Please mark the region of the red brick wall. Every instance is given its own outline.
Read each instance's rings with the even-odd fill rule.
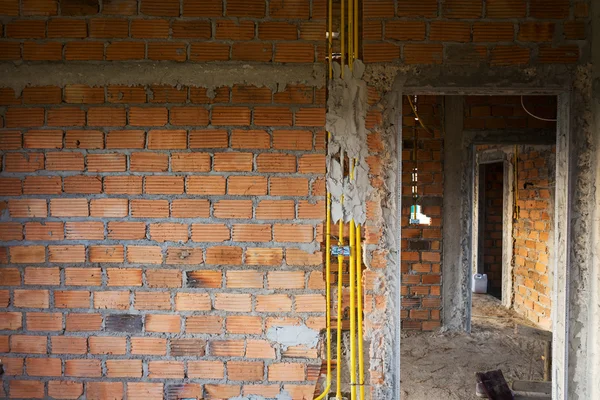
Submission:
[[[443,183],[443,161],[442,107],[443,97],[427,96],[418,96],[417,106],[419,116],[429,130],[424,130],[415,119],[406,96],[403,100],[403,119],[402,190],[403,196],[401,222],[403,240],[401,244],[402,252],[402,325],[403,329],[432,330],[440,327],[441,297],[442,205]],[[431,225],[409,225],[410,209],[412,204],[411,189],[411,172],[415,165],[418,169],[418,184],[419,202],[423,213],[431,218]],[[417,148],[416,159],[413,151],[415,132],[417,136]]]
[[[484,221],[479,222],[484,224],[483,235],[479,240],[483,240],[483,272],[488,276],[488,292],[496,297],[501,298],[502,288],[502,245],[503,223],[503,177],[504,167],[502,162],[484,165],[485,176],[480,175],[480,179],[484,179],[484,203],[479,205],[479,207],[484,207]]]
[[[100,393],[162,399],[163,392],[215,398],[255,394],[272,397],[283,388],[299,398],[313,390],[319,365],[316,350],[292,347],[278,351],[263,337],[270,326],[304,323],[317,330],[324,326],[324,302],[321,252],[311,253],[300,248],[321,241],[324,212],[324,89],[290,85],[284,92],[273,94],[269,89],[243,86],[221,87],[213,99],[208,98],[205,89],[182,87],[29,87],[18,97],[9,89],[0,90],[5,124],[0,133],[0,147],[2,151],[0,247],[0,351],[11,397],[67,396],[105,399]],[[186,377],[192,380],[181,388],[173,383]]]
[[[545,328],[551,328],[551,304],[552,278],[550,260],[550,256],[553,225],[553,211],[554,207],[553,196],[555,147],[546,147],[528,147],[519,149],[518,166],[518,185],[519,189],[518,198],[519,214],[514,226],[514,307],[516,311],[535,323]]]
[[[494,66],[537,64],[577,64],[584,56],[589,23],[589,2],[572,0],[489,0],[485,2],[481,0],[466,1],[462,0],[365,0],[363,4],[363,57],[366,62],[390,62],[399,60],[406,64],[434,64],[457,65],[487,64]]]
[[[0,6],[0,15],[9,16],[5,25],[0,24],[0,60],[51,61],[78,61],[169,60],[183,62],[225,61],[230,60],[264,62],[312,62],[325,57],[324,46],[326,23],[326,0],[278,0],[267,2],[263,0],[141,0],[34,0],[4,0]]]

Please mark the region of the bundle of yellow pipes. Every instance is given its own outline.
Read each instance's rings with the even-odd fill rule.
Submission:
[[[349,285],[350,297],[350,370],[351,400],[357,400],[357,385],[360,400],[365,399],[363,335],[363,304],[362,281],[362,245],[361,226],[351,218],[349,225],[349,269],[350,281]],[[358,26],[359,5],[358,0],[341,0],[340,42],[341,46],[341,74],[343,79],[346,60],[351,71],[354,62],[358,57]],[[332,223],[331,210],[331,196],[328,192],[326,203],[326,295],[327,372],[326,383],[323,391],[315,400],[320,400],[326,398],[331,390],[332,376],[331,315],[331,227]],[[342,400],[341,386],[342,380],[341,373],[342,347],[342,316],[343,270],[344,256],[339,250],[337,257],[338,265],[336,344],[336,396],[337,400]],[[328,0],[328,48],[329,78],[333,79],[333,0]],[[341,250],[344,246],[344,222],[341,218],[338,222],[338,246]],[[354,179],[354,171],[356,160],[352,158],[350,169],[350,180]],[[340,158],[342,172],[344,156],[342,151]],[[347,7],[347,26],[346,23],[346,5]],[[341,199],[343,205],[343,195]]]

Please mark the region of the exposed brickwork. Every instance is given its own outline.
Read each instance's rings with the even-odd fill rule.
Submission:
[[[442,278],[441,274],[443,169],[442,97],[418,96],[417,106],[419,116],[429,131],[424,130],[415,119],[406,96],[403,100],[403,149],[402,160],[403,164],[402,211],[401,221],[403,239],[401,244],[402,248],[402,325],[403,329],[432,330],[440,327],[441,293]],[[411,173],[415,165],[418,169],[418,204],[422,206],[422,212],[431,218],[431,225],[409,225],[410,209],[413,202],[411,195]],[[416,155],[414,152],[415,137],[417,141]]]
[[[429,64],[468,65],[487,64],[493,66],[540,64],[571,64],[579,62],[586,52],[589,17],[588,2],[571,0],[546,1],[542,0],[486,0],[467,1],[461,0],[365,0],[363,4],[363,26],[364,32],[363,57],[366,62],[393,62],[400,61],[406,64]]]
[[[501,298],[502,288],[502,252],[503,216],[503,177],[504,167],[502,162],[484,165],[484,176],[480,176],[480,179],[484,179],[484,204],[480,204],[479,207],[484,207],[483,216],[484,220],[479,222],[484,224],[483,235],[479,240],[483,240],[483,273],[487,274],[488,280],[488,292],[496,297]]]
[[[18,97],[9,89],[0,89],[5,120],[0,135],[2,155],[0,240],[4,241],[0,258],[0,355],[6,367],[6,388],[12,397],[42,398],[44,393],[95,398],[138,398],[189,397],[222,398],[244,394],[277,394],[291,385],[298,394],[312,391],[317,377],[311,368],[320,366],[316,349],[295,348],[282,353],[263,337],[270,326],[303,323],[317,330],[324,326],[322,254],[303,250],[303,246],[321,242],[325,202],[322,181],[325,166],[323,89],[289,85],[284,92],[273,94],[269,89],[243,86],[221,87],[211,99],[202,88],[180,87],[29,87]]]
[[[79,6],[77,1],[70,1],[74,7],[68,7],[56,0],[6,0],[0,8],[0,13],[9,17],[5,26],[0,26],[0,60],[51,61],[120,61],[143,60],[190,62],[223,61],[278,62],[309,63],[324,59],[323,45],[326,27],[326,0],[280,0],[269,2],[262,0],[163,0],[85,1],[83,6]]]
[[[552,274],[550,260],[549,261],[554,220],[554,200],[554,167],[555,151],[554,146],[549,147],[537,147],[521,148],[518,159],[519,215],[514,227],[514,304],[515,310],[538,325],[549,329],[551,325]]]

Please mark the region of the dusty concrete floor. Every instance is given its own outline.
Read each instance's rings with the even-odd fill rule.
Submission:
[[[501,369],[509,384],[514,380],[541,380],[543,376],[543,352],[544,334],[540,333],[528,322],[503,307],[497,299],[487,295],[474,295],[473,304],[472,334],[440,333],[403,333],[401,344],[401,386],[402,400],[429,400],[433,399],[456,400],[478,399],[475,395],[475,372]]]

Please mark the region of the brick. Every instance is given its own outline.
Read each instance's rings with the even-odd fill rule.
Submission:
[[[101,285],[102,277],[101,268],[65,268],[65,284],[73,286],[97,286]]]
[[[517,46],[510,46],[497,46],[491,50],[491,65],[514,65],[525,64],[529,63],[530,59],[530,49]]]
[[[54,86],[38,86],[36,87],[25,87],[22,92],[23,102],[26,104],[60,104],[62,100],[61,88]]]
[[[305,275],[303,271],[270,271],[268,274],[267,284],[269,289],[304,289],[305,285],[304,279]]]
[[[168,119],[168,110],[163,107],[131,107],[129,110],[129,124],[133,126],[162,126],[166,124]],[[150,147],[151,145],[156,146],[155,143],[158,137],[158,144],[162,144],[161,138],[165,139],[170,136],[168,131],[151,131],[149,134],[149,149],[157,149],[162,147]],[[172,133],[176,136],[177,132],[175,131]],[[153,136],[152,132],[156,132]],[[169,144],[169,141],[165,142]],[[152,138],[154,135],[155,139]]]
[[[127,251],[127,261],[131,263],[161,264],[163,257],[161,248],[156,246],[128,246]]]
[[[527,5],[525,0],[489,0],[486,4],[486,14],[488,18],[498,19],[511,18],[524,18],[526,15],[526,9]]]
[[[145,145],[145,132],[141,130],[128,130],[118,131],[119,130],[109,132],[106,137],[106,149],[143,149]]]
[[[175,149],[187,149],[187,133],[183,130],[151,130],[148,135],[148,149],[152,150]]]
[[[211,300],[208,294],[204,293],[188,293],[178,292],[175,297],[175,310],[180,311],[211,311]]]
[[[150,194],[183,194],[184,190],[184,176],[145,176],[145,193]]]
[[[220,200],[215,202],[213,206],[213,213],[214,217],[218,218],[229,219],[233,218],[248,219],[252,218],[252,200]]]
[[[59,268],[49,267],[26,267],[24,274],[24,281],[25,285],[60,285],[60,272]]]
[[[61,360],[58,358],[27,358],[26,361],[27,374],[30,376],[46,376],[44,377],[60,376],[62,375],[61,366]]]
[[[62,59],[62,44],[58,42],[47,42],[43,43],[29,42],[25,42],[23,45],[23,59],[30,61],[58,61]]]
[[[288,22],[274,22],[261,22],[258,27],[258,37],[263,40],[298,40],[298,30],[297,26]]]
[[[86,159],[87,163],[87,168],[88,172],[126,172],[126,156],[122,154],[114,153],[110,153],[108,154],[89,154]]]
[[[68,61],[102,61],[104,57],[104,43],[100,42],[80,41],[73,41],[65,44],[64,51],[64,58]]]
[[[11,380],[8,385],[9,385],[9,392],[11,398],[21,398],[38,399],[44,398],[44,382],[40,381],[24,380]]]
[[[55,171],[83,171],[84,167],[84,159],[83,154],[79,153],[56,152],[46,153],[46,170]]]
[[[47,30],[47,34],[48,38],[70,38],[81,39],[87,37],[87,24],[85,20],[62,18],[53,18],[48,21]]]
[[[229,288],[255,288],[260,289],[264,287],[263,280],[263,273],[259,271],[253,270],[247,270],[243,271],[226,271],[226,286]]]
[[[228,44],[212,42],[203,43],[202,41],[198,43],[192,43],[190,47],[190,53],[189,60],[194,62],[211,61],[225,61],[229,59],[230,47]]]
[[[263,371],[264,367],[263,362],[234,361],[233,361],[227,362],[228,379],[235,381],[259,381],[263,379]]]
[[[20,290],[14,290],[14,296],[13,301],[15,307],[24,308],[49,308],[49,292],[46,290]]]
[[[85,149],[100,149],[104,148],[104,136],[102,132],[93,130],[67,130],[65,136],[65,148],[70,149],[74,148]]]
[[[539,47],[539,54],[538,58],[540,63],[558,63],[563,64],[576,63],[579,59],[579,47],[575,45],[568,45],[555,48],[547,46]]]
[[[544,19],[564,19],[568,17],[569,13],[570,6],[570,2],[566,0],[553,0],[549,1],[537,0],[531,0],[529,8],[529,16],[533,18]]]
[[[213,167],[215,171],[244,172],[252,171],[253,167],[253,153],[248,153],[228,152],[226,153],[216,153],[214,156],[214,167]]]
[[[470,23],[446,21],[434,21],[430,23],[429,39],[434,41],[455,42],[466,42],[470,41],[471,31]]]
[[[303,242],[308,243],[314,241],[314,228],[310,225],[292,225],[274,224],[274,240],[278,242]]]
[[[101,127],[112,126],[124,126],[126,122],[126,118],[125,109],[121,108],[111,107],[90,107],[88,110],[88,117],[87,126],[97,126]]]
[[[244,340],[220,340],[218,341],[211,341],[209,344],[210,354],[214,356],[231,357],[240,357],[244,355]]]
[[[196,131],[190,131],[189,136],[189,149],[204,148],[228,148],[228,136],[227,131],[221,130],[198,130]]]
[[[246,357],[251,358],[271,359],[275,359],[275,352],[268,341],[262,340],[250,340],[250,338],[247,342]]]
[[[105,325],[105,330],[108,332],[130,332],[130,333],[142,331],[142,315],[120,314],[115,314],[106,316]]]
[[[274,153],[264,153],[258,155],[256,160],[257,166],[257,170],[260,172],[286,172],[291,173],[296,172],[296,157],[292,155],[288,154]]]
[[[20,286],[21,282],[21,275],[19,270],[15,268],[6,268],[8,267],[0,269],[0,280],[5,284],[2,286]]]
[[[152,288],[177,288],[182,286],[182,276],[181,271],[173,270],[146,270],[146,281],[148,286]]]
[[[99,263],[123,263],[123,257],[124,251],[122,245],[100,245],[98,246],[90,246],[89,249],[90,262]]]
[[[314,219],[323,220],[325,217],[325,201],[320,201],[313,203],[306,201],[300,201],[298,208],[298,218],[303,219]]]
[[[22,181],[18,178],[0,178],[0,195],[5,196],[17,196],[23,194],[22,185]]]
[[[175,218],[207,218],[209,215],[209,204],[208,200],[200,199],[174,199],[171,206],[171,216]]]
[[[129,25],[127,19],[117,18],[93,18],[89,20],[89,36],[92,38],[127,38],[129,33]]]
[[[77,104],[100,104],[104,102],[104,88],[100,87],[91,87],[84,85],[66,85],[64,91],[64,97],[66,103]]]
[[[86,398],[89,400],[99,400],[108,399],[123,400],[123,382],[86,382]]]
[[[97,0],[87,0],[83,1],[73,0],[61,0],[61,14],[64,15],[77,16],[90,15],[95,14],[99,12],[99,4]]]
[[[172,34],[173,38],[183,38],[206,39],[210,39],[212,34],[211,29],[211,25],[209,21],[193,20],[180,20],[178,21],[173,21],[172,28]],[[217,33],[218,31],[218,26],[219,22],[217,22]],[[221,39],[218,36],[217,39]]]
[[[147,15],[154,16],[165,16],[178,17],[180,14],[179,1],[173,0],[162,1],[156,0],[141,0],[140,12]]]
[[[47,205],[46,200],[42,199],[21,199],[19,200],[10,200],[8,203],[8,207],[11,218],[42,217],[47,217]]]
[[[136,355],[166,355],[166,339],[159,338],[145,337],[140,337],[138,338],[131,338],[131,354]]]
[[[275,52],[274,61],[284,63],[307,63],[314,62],[315,58],[315,49],[313,44],[309,43],[277,43],[275,46]]]
[[[221,334],[223,329],[223,318],[219,316],[209,315],[199,315],[195,316],[190,316],[186,318],[185,327],[186,325],[186,333],[195,334]]]
[[[27,149],[62,149],[63,145],[63,135],[62,131],[52,130],[40,131],[42,130],[31,130],[23,135],[23,147]]]
[[[131,25],[131,34],[132,38],[162,39],[168,38],[169,34],[169,23],[167,20],[159,19],[144,20],[140,19],[141,20],[132,20]]]
[[[22,148],[22,137],[20,132],[16,131],[4,131],[0,133],[0,150],[18,150]]]
[[[90,308],[90,292],[86,291],[54,291],[54,304],[56,308]]]
[[[139,310],[168,310],[171,308],[170,301],[170,294],[167,292],[136,292],[135,294],[134,307]]]
[[[290,109],[285,107],[255,107],[254,112],[254,125],[277,126],[292,126],[292,113]]]
[[[245,224],[234,224],[233,227],[233,241],[250,242],[266,242],[271,241],[271,225]]]
[[[555,23],[545,22],[524,22],[519,25],[518,40],[520,41],[545,42],[552,41],[554,35],[555,27]]]
[[[69,381],[48,381],[48,396],[58,399],[67,399],[74,400],[79,398],[83,393],[83,383],[79,382]]]
[[[114,378],[141,378],[143,373],[141,360],[107,360],[106,363],[107,377]]]
[[[19,14],[19,1],[17,0],[8,0],[3,2],[0,5],[0,14],[2,14],[8,16],[18,16]]]
[[[148,59],[155,60],[162,60],[185,61],[187,57],[187,47],[185,43],[167,42],[159,43],[161,42],[149,42],[148,45]]]
[[[277,130],[273,132],[273,148],[279,150],[311,150],[313,146],[313,134],[311,131],[301,130]]]
[[[168,155],[159,153],[151,153],[135,152],[130,155],[130,171],[135,172],[164,172],[168,170]]]
[[[482,2],[478,0],[448,0],[443,4],[443,8],[442,12],[445,17],[450,18],[470,19],[479,18],[482,16]]]
[[[43,39],[45,36],[45,21],[15,20],[17,21],[6,23],[6,37],[11,38],[19,38],[23,39],[28,38],[32,38]]]
[[[153,379],[168,378],[176,379],[177,378],[184,379],[184,366],[183,362],[169,361],[151,361],[148,363],[149,373],[149,378]]]
[[[19,330],[22,326],[22,313],[18,312],[0,312],[0,329],[5,330]],[[13,352],[17,352],[14,348],[13,346]],[[28,350],[23,352],[29,352]]]
[[[270,220],[293,219],[295,216],[295,205],[293,200],[261,200],[256,209],[256,218],[260,220],[264,220],[266,219]]]
[[[251,303],[251,294],[242,294],[220,293],[215,294],[215,301],[214,308],[218,310],[234,312],[250,312],[252,306]]]
[[[0,222],[0,240],[5,241],[18,240],[23,240],[23,227],[20,223],[12,222]]]
[[[65,224],[66,232],[66,238],[69,240],[104,240],[104,224],[101,222],[89,222],[68,222]]]
[[[187,280],[187,286],[191,288],[220,288],[222,284],[222,274],[220,271],[202,270],[198,270],[196,271],[190,271],[186,272]]]
[[[23,194],[62,194],[62,184],[61,177],[57,176],[27,176],[23,184]]]
[[[150,315],[146,315],[145,320],[145,326],[146,332],[179,333],[181,328],[180,315],[164,315],[152,314]]]
[[[50,214],[54,217],[87,217],[89,214],[87,199],[83,198],[70,198],[68,199],[64,198],[62,199],[51,199],[50,204]]]
[[[222,361],[214,360],[216,361],[208,360],[201,360],[199,361],[188,361],[188,377],[192,379],[196,378],[205,379],[222,379],[224,376],[224,365]]]
[[[392,62],[400,58],[400,48],[394,44],[388,43],[365,43],[363,46],[363,57],[364,61],[368,63],[385,62]]]
[[[297,295],[295,299],[296,301],[295,308],[296,312],[325,312],[325,300],[324,296],[315,294],[308,294],[306,295]]]
[[[144,59],[145,55],[145,46],[143,42],[138,42],[120,41],[118,42],[112,42],[107,46],[106,51],[106,60],[109,61],[135,60],[139,60]]]
[[[287,295],[283,294],[275,294],[271,295],[256,295],[256,311],[261,312],[287,312],[291,311],[292,307],[292,302],[291,298]]]
[[[211,119],[211,123],[214,125],[250,125],[250,109],[246,107],[232,107],[216,106],[212,108]]]
[[[13,246],[9,248],[10,259],[11,263],[19,264],[40,263],[45,261],[45,246]]]
[[[97,331],[101,329],[102,319],[101,314],[68,314],[66,318],[66,331]]]
[[[143,180],[141,176],[108,176],[104,178],[103,186],[105,194],[142,194],[142,188]]]
[[[127,199],[107,198],[103,198],[101,199],[95,199],[91,200],[90,205],[90,215],[94,217],[110,217],[115,218],[124,217],[128,215],[128,203]],[[133,203],[132,206],[133,209]]]
[[[10,108],[6,110],[5,117],[6,128],[21,127],[38,127],[43,125],[44,119],[44,110],[41,108]],[[24,148],[44,148],[43,146],[37,147],[31,146],[37,142],[31,140],[31,138],[40,136],[45,138],[49,136],[54,139],[50,142],[53,148],[62,148],[62,131],[61,136],[60,147],[55,147],[57,144],[56,137],[57,131],[30,131],[24,135]],[[45,143],[42,140],[40,144]]]
[[[34,312],[28,312],[26,316],[26,322],[28,331],[62,331],[63,327],[62,320],[62,314],[58,313]]]
[[[129,309],[129,291],[109,291],[105,292],[94,292],[94,308],[99,309],[112,309],[125,310]]]
[[[510,42],[514,40],[514,24],[510,22],[477,22],[473,24],[473,42]]]
[[[270,148],[270,135],[266,131],[262,130],[233,130],[232,132],[231,147],[239,149],[266,149]]]
[[[109,287],[124,286],[142,286],[142,273],[141,269],[133,268],[107,268],[108,285]]]
[[[167,200],[151,200],[135,199],[131,201],[131,213],[132,217],[137,218],[165,218],[169,216],[169,204]]]

